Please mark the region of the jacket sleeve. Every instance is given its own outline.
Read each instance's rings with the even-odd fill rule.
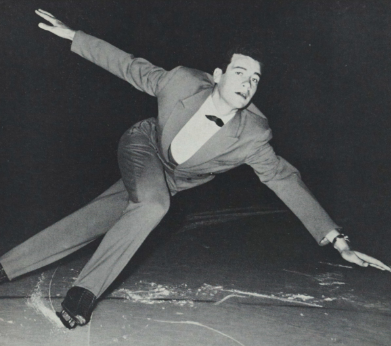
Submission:
[[[251,152],[247,158],[246,163],[252,167],[262,183],[269,187],[287,206],[301,221],[318,243],[333,229],[340,229],[321,206],[301,179],[299,171],[285,160],[275,154],[273,149],[268,142],[272,137],[270,129],[264,135],[254,142]]]
[[[143,58],[136,58],[131,54],[125,52],[102,40],[87,34],[81,31],[77,31],[72,43],[71,50],[75,53],[101,67],[133,85],[137,89],[147,93],[152,96],[158,96],[159,93],[170,79],[174,71],[167,71],[160,67],[155,66]]]

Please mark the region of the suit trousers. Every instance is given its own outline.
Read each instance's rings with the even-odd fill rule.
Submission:
[[[122,179],[116,183],[86,206],[40,232],[4,255],[0,259],[8,278],[12,279],[16,277],[49,264],[79,249],[104,234],[103,240],[74,283],[74,285],[87,289],[99,297],[115,279],[126,265],[148,235],[158,224],[167,212],[170,204],[170,193],[165,177],[164,167],[157,153],[155,138],[155,126],[151,118],[135,125],[126,132],[121,138],[118,151],[118,160]]]

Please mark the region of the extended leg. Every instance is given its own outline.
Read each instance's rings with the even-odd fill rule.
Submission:
[[[16,277],[49,264],[60,259],[84,246],[106,232],[121,216],[128,203],[128,194],[121,179],[101,195],[86,206],[61,220],[32,237],[5,254],[0,258],[0,262],[10,280]]]

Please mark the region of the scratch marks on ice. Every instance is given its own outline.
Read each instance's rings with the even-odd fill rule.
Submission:
[[[224,289],[223,286],[213,286],[206,284],[197,289],[193,289],[187,288],[187,285],[182,285],[177,287],[173,286],[165,286],[152,283],[141,282],[142,289],[131,290],[123,288],[113,292],[112,296],[126,299],[133,302],[147,304],[156,304],[169,303],[180,306],[194,307],[194,302],[209,302],[215,305],[219,305],[228,300],[235,297],[240,298],[247,298],[251,297],[263,299],[274,300],[296,305],[316,307],[324,307],[316,302],[306,302],[315,298],[304,294],[289,294],[283,293],[275,294],[265,294],[254,292],[250,292],[233,289]],[[225,296],[226,292],[230,294]]]
[[[55,313],[54,308],[51,309],[47,307],[44,300],[42,296],[42,290],[41,286],[45,279],[44,273],[40,277],[38,282],[33,292],[27,302],[27,305],[35,310],[42,315],[53,325],[60,328],[64,328],[61,322],[58,318]],[[51,301],[50,299],[50,304],[52,304]]]
[[[202,324],[197,322],[191,321],[177,321],[157,320],[153,320],[153,321],[162,323],[177,324],[186,324],[198,326],[204,328],[205,328],[221,335],[229,339],[230,339],[239,345],[244,346],[246,346],[245,345],[232,337],[220,331]]]
[[[317,281],[318,281],[319,285],[323,286],[340,285],[345,285],[346,283],[340,280],[342,280],[343,279],[343,275],[339,273],[327,273],[316,275],[312,275],[295,271],[294,271],[283,269],[283,271],[291,273],[308,277]]]

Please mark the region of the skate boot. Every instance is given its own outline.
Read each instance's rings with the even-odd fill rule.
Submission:
[[[85,325],[89,322],[91,318],[92,312],[96,304],[96,298],[94,294],[88,290],[81,287],[75,286],[70,289],[61,305],[63,309],[61,312],[55,312],[60,319],[66,328],[71,329],[75,328],[77,325],[81,326]]]

